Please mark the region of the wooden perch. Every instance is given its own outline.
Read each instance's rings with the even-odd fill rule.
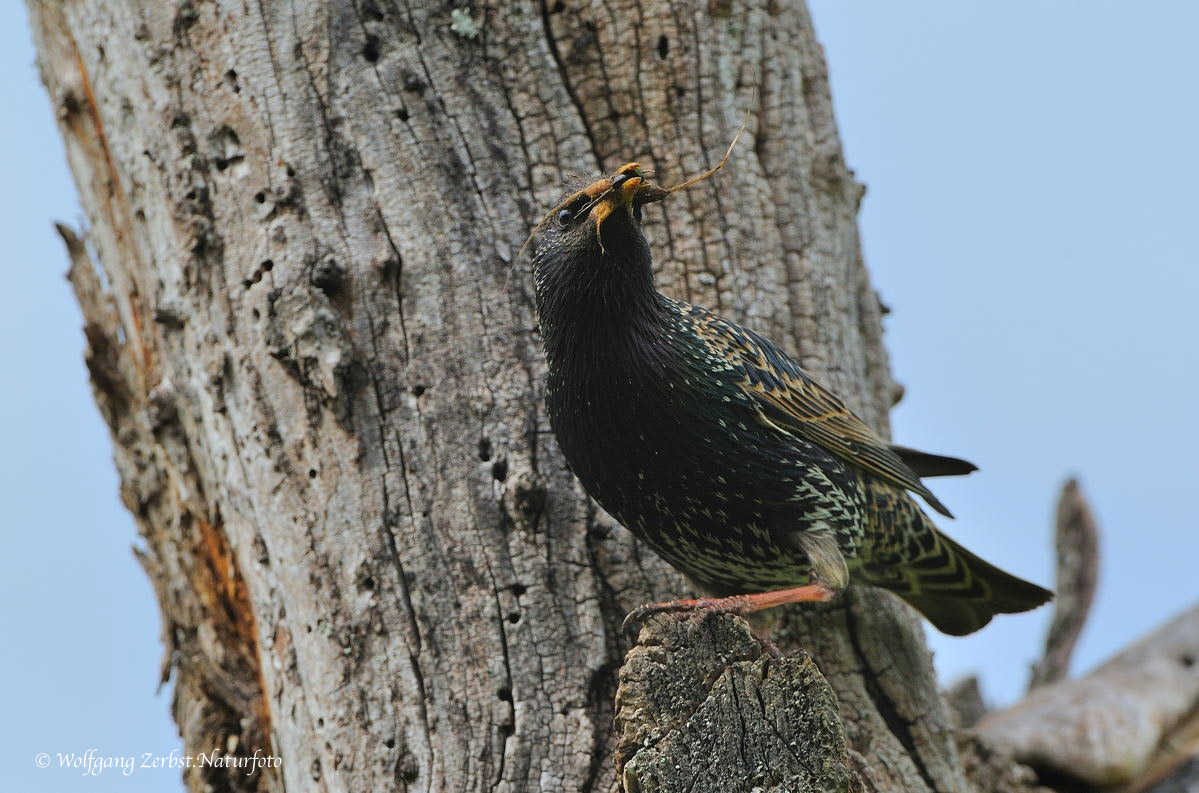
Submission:
[[[1064,485],[1059,499],[1056,518],[1055,541],[1057,559],[1056,596],[1053,615],[1042,660],[1034,664],[1029,689],[1034,689],[1068,676],[1070,659],[1093,601],[1098,575],[1099,546],[1098,529],[1093,514],[1075,479],[1070,479]]]
[[[861,783],[851,764],[833,690],[807,654],[800,652],[783,658],[767,656],[744,620],[728,615],[707,615],[700,619],[682,620],[664,615],[647,621],[621,669],[615,716],[618,734],[617,771],[626,793],[682,791],[721,793],[757,790],[817,791],[860,791]]]
[[[1094,787],[1124,785],[1126,790],[1144,790],[1139,781],[1151,773],[1160,780],[1199,749],[1186,739],[1193,731],[1192,721],[1199,705],[1199,605],[1167,623],[1084,678],[1047,684],[1034,690],[1024,701],[1005,711],[989,714],[976,727],[978,737],[986,744],[1012,753],[1016,759],[1040,771]],[[1164,772],[1156,770],[1164,759],[1175,758]],[[1191,751],[1178,758],[1179,747],[1191,746]]]

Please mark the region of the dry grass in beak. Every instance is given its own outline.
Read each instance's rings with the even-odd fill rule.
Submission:
[[[725,166],[730,158],[732,150],[747,127],[749,119],[748,113],[740,128],[729,145],[723,157],[719,163],[705,172],[682,183],[665,190],[666,194],[687,188],[704,180],[711,176]]]

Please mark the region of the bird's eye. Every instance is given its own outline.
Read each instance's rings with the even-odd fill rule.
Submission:
[[[557,218],[559,225],[566,226],[570,224],[574,217],[574,213],[569,209],[563,209],[558,213]]]

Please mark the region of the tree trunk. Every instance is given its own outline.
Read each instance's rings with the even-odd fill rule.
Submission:
[[[821,52],[802,4],[777,2],[496,3],[464,9],[376,0],[335,3],[129,3],[116,0],[30,0],[42,76],[52,96],[89,224],[85,244],[64,228],[89,345],[87,361],[99,406],[112,432],[123,497],[147,543],[144,563],[162,606],[166,672],[175,675],[174,713],[188,751],[274,754],[282,765],[254,774],[219,768],[188,769],[191,790],[606,791],[620,785],[613,700],[625,651],[619,621],[636,604],[688,593],[685,582],[589,502],[561,460],[543,412],[541,355],[522,240],[560,193],[564,172],[597,173],[637,159],[671,185],[714,164],[748,112],[749,130],[726,170],[645,213],[663,290],[746,322],[781,342],[882,432],[896,394],[881,341],[880,307],[862,264],[855,222],[862,189],[842,160]],[[814,692],[805,707],[834,721],[823,762],[847,756],[855,771],[835,778],[876,791],[969,790],[914,616],[888,594],[855,589],[831,605],[790,609],[779,644],[805,648],[837,697],[803,659],[781,663],[785,692]],[[766,668],[746,671],[760,697],[772,698]]]

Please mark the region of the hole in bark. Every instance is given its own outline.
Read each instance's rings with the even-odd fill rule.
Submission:
[[[498,729],[500,736],[506,739],[515,733],[515,729],[513,724],[501,724]]]
[[[677,98],[681,98],[685,95],[686,91],[684,87],[680,86],[675,86],[675,93]]]
[[[60,98],[60,106],[67,115],[71,115],[80,112],[83,106],[80,97],[71,90],[66,90]],[[143,152],[148,156],[150,154]]]
[[[340,291],[345,275],[345,270],[334,258],[328,257],[314,267],[311,276],[311,282],[319,289],[331,296]]]
[[[377,37],[373,36],[368,36],[362,51],[362,56],[369,62],[374,63],[379,59],[380,53],[380,43]]]
[[[370,576],[366,576],[360,583],[361,588],[371,592],[375,586],[374,578]]]
[[[491,459],[492,447],[489,439],[484,438],[479,441],[478,448],[478,456],[481,461],[486,462]]]
[[[394,113],[396,118],[403,122],[407,122],[409,119],[409,113],[407,108],[398,108]]]
[[[506,619],[508,623],[514,624],[518,623],[521,617],[519,613],[514,612],[507,615]]]
[[[239,93],[240,89],[237,72],[233,69],[229,69],[224,75],[224,79],[227,87],[235,93]]]
[[[264,191],[260,191],[255,194],[254,199],[256,203],[263,204],[266,200],[266,196]]]
[[[1181,656],[1179,660],[1184,667],[1189,668],[1193,667],[1195,663],[1195,657],[1191,655],[1187,654],[1182,656]]]
[[[396,743],[394,739],[390,738],[384,741],[385,748],[392,749],[395,747]]]
[[[308,475],[310,479],[315,479],[317,475],[317,471],[314,469],[309,469],[308,471]]]
[[[250,279],[245,279],[243,282],[243,287],[246,289],[250,289],[254,282]]]
[[[363,6],[363,13],[366,18],[378,22],[384,20],[384,15],[375,3],[368,0]]]
[[[552,7],[550,12],[554,14],[562,12],[565,8],[564,0],[557,0]]]
[[[500,459],[495,462],[492,467],[492,472],[493,476],[496,480],[501,482],[505,480],[508,474],[508,465],[506,460]]]
[[[398,258],[394,256],[389,256],[372,264],[380,280],[385,283],[391,280],[398,278],[400,271],[400,262]]]
[[[512,585],[512,591],[514,595],[518,598],[522,596],[527,592],[527,588],[525,585],[518,583]]]
[[[669,52],[669,42],[667,36],[661,35],[658,40],[657,47],[657,51],[660,58],[665,59]]]
[[[423,395],[426,390],[426,386],[418,384],[412,387],[411,392],[414,396],[419,397]]]
[[[402,82],[404,90],[410,92],[420,95],[424,93],[427,87],[423,80],[412,71],[405,70],[402,74]]]
[[[255,309],[252,309],[252,315],[253,319],[257,320],[260,319],[260,312],[257,308],[253,308]]]
[[[324,726],[324,719],[322,718],[318,718],[317,722],[317,726],[323,728]]]
[[[267,259],[262,262],[261,265],[262,270],[268,272],[272,270],[274,265],[273,260]]]
[[[497,695],[501,701],[509,702],[509,703],[513,701],[512,693],[509,687],[503,687],[498,690]]]

